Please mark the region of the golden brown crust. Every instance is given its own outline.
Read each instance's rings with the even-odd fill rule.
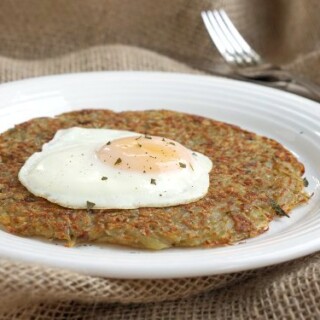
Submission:
[[[239,240],[255,236],[267,230],[269,222],[275,217],[277,207],[287,212],[296,206],[307,201],[308,197],[304,191],[302,176],[305,168],[291,153],[275,141],[241,129],[238,127],[198,116],[163,110],[155,110],[139,112],[132,111],[117,113],[107,110],[83,110],[63,114],[55,118],[39,118],[23,123],[0,135],[0,223],[7,231],[24,236],[40,236],[52,239],[66,240],[69,244],[94,241],[119,244],[152,249],[160,249],[173,246],[211,246],[232,243]],[[210,188],[206,197],[194,203],[164,208],[143,208],[132,210],[95,210],[91,213],[84,210],[67,209],[30,194],[18,181],[17,175],[25,160],[33,153],[39,150],[44,143],[50,140],[58,129],[72,127],[72,126],[121,129],[162,136],[176,140],[189,148],[209,156],[213,162],[213,169],[210,174]]]

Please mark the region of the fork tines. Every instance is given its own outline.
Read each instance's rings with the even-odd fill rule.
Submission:
[[[203,20],[206,28],[212,40],[216,47],[227,63],[231,64],[235,64],[241,66],[247,66],[259,64],[261,62],[261,58],[249,45],[244,39],[234,25],[224,10],[203,11],[201,14]]]

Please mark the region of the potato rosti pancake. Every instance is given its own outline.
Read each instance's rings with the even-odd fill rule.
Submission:
[[[39,118],[28,121],[0,135],[0,223],[8,232],[25,236],[40,236],[50,239],[65,240],[69,246],[76,243],[99,242],[117,244],[150,249],[160,249],[176,246],[212,246],[233,243],[242,239],[256,236],[267,230],[269,222],[276,216],[287,215],[290,210],[308,200],[308,196],[304,191],[304,181],[302,177],[305,168],[292,154],[276,141],[255,134],[231,125],[198,116],[163,110],[141,111],[132,111],[116,113],[108,110],[83,110],[63,114],[54,118]],[[104,128],[128,130],[174,139],[189,148],[202,153],[212,159],[213,167],[210,176],[210,186],[207,195],[197,202],[165,208],[144,208],[128,210],[77,210],[65,208],[29,193],[18,180],[18,172],[28,157],[41,149],[42,145],[51,139],[57,130],[74,126],[92,128]]]

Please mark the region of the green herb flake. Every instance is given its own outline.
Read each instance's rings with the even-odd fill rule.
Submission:
[[[89,212],[90,212],[96,204],[92,202],[88,201],[86,203],[88,213]]]
[[[138,142],[138,147],[142,148],[141,147],[143,146],[139,143]]]
[[[122,162],[121,158],[118,158],[114,164],[115,165],[117,165],[121,163]]]
[[[194,170],[194,169],[191,163],[189,163],[190,167],[192,170],[193,172]]]
[[[309,185],[309,183],[306,177],[304,177],[303,180],[304,187],[308,187]]]
[[[145,135],[144,138],[147,139],[152,139],[152,137],[151,136]]]
[[[103,181],[108,180],[108,177],[104,176],[100,179]]]
[[[277,202],[273,200],[270,201],[271,205],[272,208],[278,216],[285,216],[289,218],[290,216],[283,210],[279,204],[277,204]]]
[[[109,141],[105,144],[108,145],[112,144],[111,143],[111,141]]]
[[[175,146],[175,143],[174,142],[170,142],[168,143]]]
[[[185,164],[181,162],[179,162],[179,166],[182,168],[186,168],[186,164]]]
[[[142,138],[142,136],[139,136],[139,137],[134,140],[138,140]]]
[[[156,179],[151,178],[151,179],[150,183],[154,185],[156,185]]]

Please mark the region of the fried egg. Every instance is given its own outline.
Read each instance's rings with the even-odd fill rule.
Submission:
[[[33,154],[25,163],[19,173],[19,180],[31,193],[64,207],[78,209],[82,208],[99,209],[131,209],[143,207],[163,207],[189,203],[204,197],[208,190],[209,184],[209,173],[212,167],[211,160],[206,156],[188,149],[179,143],[164,137],[153,136],[127,131],[103,129],[90,129],[75,127],[59,130],[51,141],[43,145],[41,151]]]

